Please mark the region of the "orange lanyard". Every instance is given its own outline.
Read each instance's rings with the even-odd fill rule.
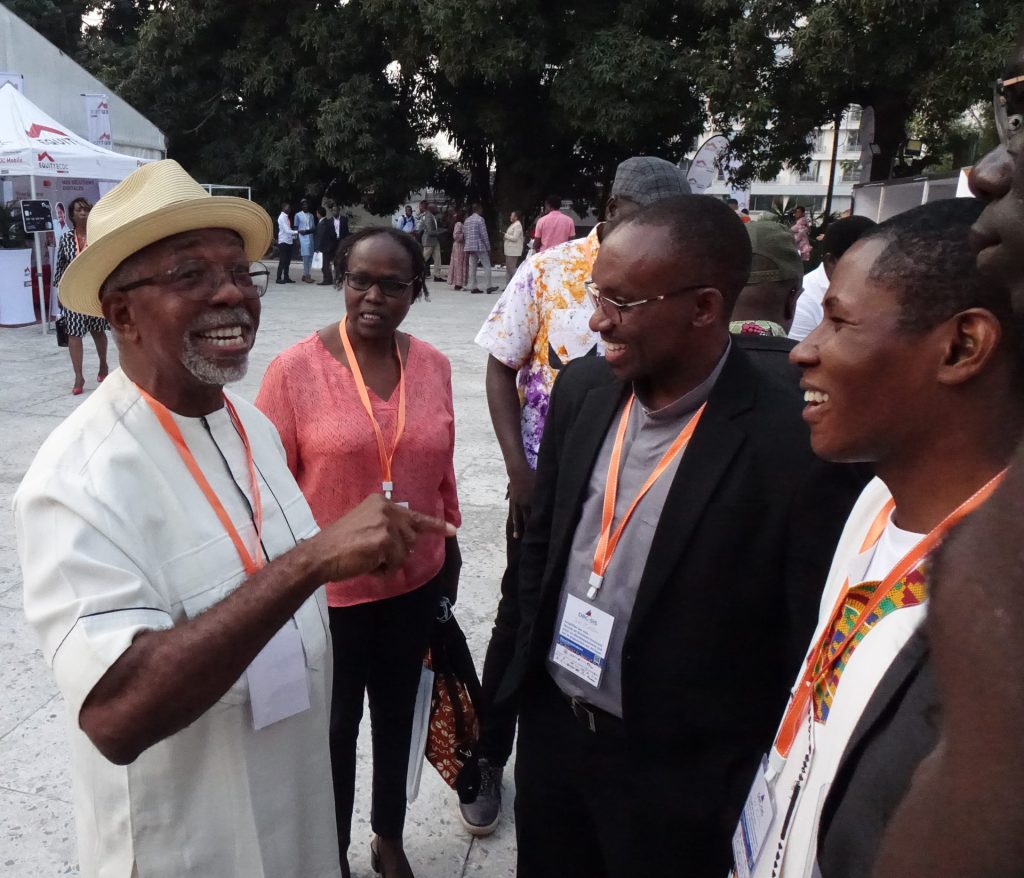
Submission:
[[[924,537],[895,565],[881,582],[849,632],[838,645],[829,659],[824,657],[829,647],[830,634],[842,613],[850,588],[849,578],[845,581],[827,624],[809,654],[804,672],[791,699],[773,748],[784,758],[788,756],[816,686],[826,679],[847,648],[866,624],[893,586],[918,566],[942,541],[950,529],[985,502],[997,487],[1005,474],[1005,469],[994,477],[954,510]],[[895,501],[890,498],[872,523],[860,551],[860,555],[876,545],[885,529]]]
[[[399,402],[398,417],[393,444],[389,452],[380,427],[373,412],[366,385],[348,336],[347,318],[340,321],[339,328],[342,343],[350,369],[354,379],[359,397],[372,425],[377,443],[382,477],[382,489],[385,497],[390,500],[394,489],[392,466],[393,457],[404,432],[406,415],[406,394],[404,368],[396,334],[395,347],[400,370],[399,385]]]
[[[74,236],[76,256],[80,254],[85,245],[82,245],[77,231],[75,231]]]
[[[616,503],[623,445],[629,418],[636,396],[631,395],[620,417],[607,473],[602,513],[601,529],[595,553],[587,598],[593,600],[602,586],[605,574],[625,529],[633,514],[642,499],[687,445],[695,430],[706,405],[702,405],[682,430],[659,461],[627,509],[618,527],[612,530]]]
[[[230,400],[225,395],[224,400],[229,416],[243,443],[249,472],[256,537],[256,555],[250,554],[233,522],[203,473],[188,446],[180,429],[167,408],[139,386],[140,393],[177,449],[183,461],[233,543],[248,575],[252,575],[265,565],[261,549],[263,517],[259,486],[251,447],[240,418]]]

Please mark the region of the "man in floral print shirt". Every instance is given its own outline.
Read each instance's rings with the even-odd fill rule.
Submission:
[[[527,259],[513,277],[475,339],[489,353],[486,382],[489,410],[508,474],[510,511],[506,527],[507,567],[501,582],[501,595],[484,665],[481,743],[481,790],[475,803],[460,806],[463,823],[473,835],[490,835],[500,816],[502,769],[512,750],[517,717],[513,705],[492,703],[513,654],[520,617],[518,601],[518,566],[521,541],[529,512],[537,457],[552,387],[560,369],[573,358],[599,355],[599,337],[588,328],[592,309],[584,287],[599,251],[601,239],[613,225],[649,203],[690,192],[684,171],[665,159],[638,155],[619,164],[605,211],[608,221],[598,224],[588,236],[551,247]]]

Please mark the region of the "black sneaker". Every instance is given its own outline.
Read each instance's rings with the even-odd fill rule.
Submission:
[[[459,804],[459,811],[461,822],[472,835],[479,837],[487,836],[493,833],[499,821],[501,809],[501,790],[503,767],[492,767],[486,759],[481,758],[479,762],[480,778],[481,776],[479,792],[475,801],[469,804]]]
[[[471,294],[483,294],[483,290],[482,290],[478,288],[474,288],[470,290]]]
[[[487,294],[492,294],[498,290],[498,287],[488,287],[486,291]]]

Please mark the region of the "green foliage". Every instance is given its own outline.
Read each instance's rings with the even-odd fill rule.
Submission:
[[[344,202],[363,200],[374,210],[387,211],[424,183],[443,181],[452,195],[481,200],[489,212],[517,209],[529,219],[551,191],[572,199],[583,209],[600,205],[619,161],[641,152],[679,161],[703,126],[703,105],[695,84],[701,57],[701,30],[691,3],[645,0],[548,3],[537,0],[352,0],[348,2],[204,0],[146,3],[135,0],[102,0],[103,15],[80,55],[87,65],[168,133],[170,152],[196,174],[211,181],[253,184],[266,199],[300,190],[318,191],[335,178],[331,194]],[[460,151],[462,174],[440,160],[426,143],[442,130]]]
[[[912,3],[893,0],[726,0],[731,12],[719,27],[707,32],[707,49],[714,60],[703,79],[716,123],[725,130],[738,121],[742,127],[734,142],[734,153],[743,160],[737,179],[771,178],[785,165],[803,166],[809,154],[807,138],[815,127],[828,122],[850,104],[875,107],[875,141],[883,150],[872,163],[872,179],[886,176],[912,115],[917,112],[928,129],[937,132],[977,102],[990,98],[992,80],[998,75],[1024,14],[1022,0],[918,0]]]
[[[66,54],[77,57],[82,47],[82,18],[93,4],[88,0],[7,0],[4,4],[8,9],[36,30]]]
[[[269,208],[281,199],[326,193],[341,203],[364,202],[371,210],[385,212],[436,172],[437,157],[420,141],[430,133],[416,112],[408,81],[389,75],[384,32],[366,22],[359,3],[329,6],[310,0],[293,0],[287,4],[261,0],[184,0],[156,5],[106,0],[111,17],[90,31],[90,47],[83,59],[117,91],[167,133],[170,153],[201,179],[219,183],[252,185]]]
[[[602,207],[618,163],[632,154],[654,154],[677,162],[687,153],[704,126],[706,101],[721,129],[741,123],[733,151],[742,161],[735,181],[774,176],[784,164],[801,167],[809,156],[808,134],[852,103],[875,107],[878,155],[873,168],[887,171],[912,119],[936,158],[957,156],[983,141],[949,123],[986,98],[1024,11],[1024,0],[827,0],[563,0],[288,0],[11,0],[10,6],[158,124],[168,136],[170,153],[204,181],[252,185],[263,202],[325,192],[343,204],[358,201],[386,213],[425,183],[443,187],[456,199],[481,200],[491,217],[515,208],[529,222],[549,192],[572,199],[580,211]],[[443,131],[460,151],[459,167],[438,158],[429,141]],[[84,31],[76,24],[88,10],[96,14]]]
[[[990,105],[980,104],[959,118],[945,125],[940,125],[917,114],[909,122],[908,129],[912,137],[922,140],[928,147],[929,173],[949,172],[973,164],[998,144],[998,135]]]

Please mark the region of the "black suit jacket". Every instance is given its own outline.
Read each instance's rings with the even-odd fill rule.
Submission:
[[[329,258],[333,258],[338,249],[338,243],[348,238],[348,217],[343,214],[338,217],[338,232],[334,232],[334,216],[326,216],[316,224],[315,248]]]
[[[761,336],[750,334],[738,334],[733,336],[734,343],[747,352],[758,367],[784,380],[798,384],[801,377],[801,369],[789,362],[789,353],[797,345],[796,341],[785,337],[769,336]]]
[[[324,254],[326,258],[332,258],[337,249],[339,241],[339,237],[334,228],[334,217],[325,217],[319,221],[315,233],[315,249]]]
[[[721,834],[707,842],[726,850],[759,759],[769,746],[815,623],[820,595],[839,534],[863,480],[813,458],[798,389],[754,367],[747,354],[734,344],[667,496],[639,587],[622,652],[623,722],[639,758],[657,759],[660,752],[684,753],[685,776],[664,779],[677,787],[685,811],[716,818]],[[584,358],[568,363],[555,384],[539,456],[534,503],[523,543],[519,590],[522,618],[516,652],[499,696],[510,697],[540,678],[554,633],[559,597],[570,548],[595,460],[629,387],[616,379],[603,358]]]
[[[934,748],[939,738],[940,705],[925,635],[919,630],[898,655],[876,688],[851,736],[823,807],[818,836],[818,860],[822,878],[869,878],[886,828],[907,791],[914,773],[921,762]]]

